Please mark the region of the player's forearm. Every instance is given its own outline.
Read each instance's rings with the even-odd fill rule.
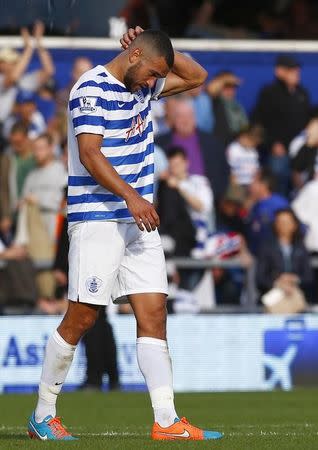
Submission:
[[[175,50],[174,55],[174,64],[171,70],[171,72],[175,74],[182,79],[191,87],[197,87],[203,84],[206,79],[208,74],[206,70],[199,64],[191,58]]]
[[[88,152],[81,152],[80,157],[81,162],[96,181],[100,185],[109,191],[118,196],[122,198],[126,201],[130,197],[134,195],[138,195],[136,191],[120,177],[116,171],[100,151],[95,152],[86,151]]]

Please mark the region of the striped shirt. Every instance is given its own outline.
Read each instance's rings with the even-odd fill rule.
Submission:
[[[126,86],[111,75],[102,65],[98,65],[81,76],[70,93],[68,116],[69,178],[68,183],[68,222],[74,222],[92,220],[110,220],[130,222],[134,220],[123,199],[115,195],[98,184],[85,168],[80,161],[78,145],[76,137],[82,133],[98,134],[103,136],[101,151],[120,176],[148,201],[153,202],[154,147],[150,100],[157,99],[164,86],[165,79],[158,79],[153,89],[146,88],[133,93],[127,90]]]

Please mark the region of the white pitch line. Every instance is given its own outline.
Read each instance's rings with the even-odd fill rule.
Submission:
[[[118,436],[119,437],[141,437],[150,436],[150,433],[137,433],[123,432],[119,432],[109,431],[111,432],[91,433],[77,433],[75,432],[76,435],[85,437],[86,436],[95,436],[114,437]]]
[[[301,437],[318,436],[318,429],[317,431],[310,429],[318,424],[304,423],[306,424],[299,423],[295,424],[282,425],[276,424],[264,424],[261,426],[268,428],[275,428],[275,431],[267,430],[253,431],[249,431],[259,427],[258,425],[250,424],[237,424],[230,427],[232,429],[246,429],[247,431],[225,431],[225,437],[283,437]],[[85,437],[149,437],[150,433],[145,431],[146,427],[138,427],[139,432],[119,431],[91,432],[85,432],[82,427],[76,427],[72,430],[75,435]],[[12,437],[16,433],[26,432],[26,427],[22,426],[10,426],[0,425],[0,432],[8,432]],[[286,428],[290,428],[292,427],[306,429],[309,431],[282,431]],[[211,427],[222,431],[228,427],[228,425],[222,424]],[[277,429],[281,429],[281,431],[277,431]]]
[[[278,437],[278,436],[283,437],[283,436],[288,437],[301,437],[318,436],[318,431],[316,432],[303,433],[299,432],[284,432],[264,431],[259,432],[224,432],[224,437],[239,437],[237,436],[244,437],[269,437],[273,436]],[[78,436],[87,437],[149,437],[150,434],[141,433],[103,432],[101,433],[73,433]]]
[[[262,423],[261,425],[257,424],[225,424],[215,423],[217,424],[213,424],[212,428],[259,428],[260,426],[270,428],[284,428],[299,427],[303,427],[307,428],[310,427],[317,426],[317,424],[305,423],[298,423],[278,424],[272,424]]]
[[[225,432],[225,436],[237,437],[238,436],[255,437],[262,436],[266,437],[273,436],[278,437],[276,436],[297,437],[301,437],[318,436],[318,431],[316,432],[307,432],[309,433],[301,432],[283,432],[265,431],[264,431],[257,432],[245,432],[247,433],[241,432]]]

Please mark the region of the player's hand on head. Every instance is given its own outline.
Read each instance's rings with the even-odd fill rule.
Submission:
[[[159,217],[153,205],[149,202],[136,193],[136,195],[130,197],[126,202],[128,208],[135,220],[137,225],[141,231],[147,230],[149,232],[153,231],[160,226],[160,222]]]
[[[144,31],[140,26],[136,26],[135,28],[129,28],[128,30],[123,36],[120,40],[121,45],[124,50],[127,49],[134,39],[140,34]]]

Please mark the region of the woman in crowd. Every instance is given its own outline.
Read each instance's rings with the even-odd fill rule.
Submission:
[[[275,217],[273,225],[274,237],[271,241],[267,240],[260,253],[257,264],[257,280],[258,286],[262,294],[267,293],[268,300],[268,291],[272,292],[270,299],[271,306],[268,309],[274,312],[296,312],[305,308],[306,304],[305,297],[312,280],[312,275],[308,253],[303,243],[300,223],[293,211],[288,208],[276,211]],[[277,289],[273,294],[273,288]],[[275,308],[282,308],[280,311]]]

